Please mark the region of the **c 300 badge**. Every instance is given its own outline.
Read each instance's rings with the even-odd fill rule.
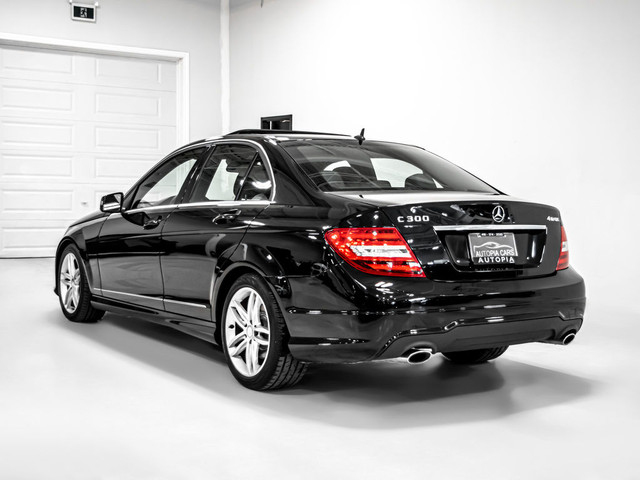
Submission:
[[[407,216],[398,216],[397,219],[398,223],[410,223],[429,222],[431,218],[427,215],[409,215]]]

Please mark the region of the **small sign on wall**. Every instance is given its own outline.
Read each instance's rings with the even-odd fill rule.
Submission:
[[[90,22],[96,22],[96,18],[97,8],[99,6],[97,2],[92,5],[87,4],[77,3],[70,1],[71,11],[71,16],[72,20]]]

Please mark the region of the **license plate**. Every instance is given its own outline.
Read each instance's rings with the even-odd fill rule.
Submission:
[[[484,233],[470,233],[468,236],[471,259],[474,264],[481,265],[502,265],[515,264],[518,255],[515,241],[515,237],[513,233],[499,232],[486,232]]]

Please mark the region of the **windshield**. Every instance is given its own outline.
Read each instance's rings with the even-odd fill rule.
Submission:
[[[484,182],[464,170],[441,158],[416,147],[406,145],[367,141],[361,146],[355,141],[333,140],[296,140],[279,143],[317,186],[324,191],[377,190],[405,191],[409,190],[426,191],[454,191],[492,193],[500,193]]]

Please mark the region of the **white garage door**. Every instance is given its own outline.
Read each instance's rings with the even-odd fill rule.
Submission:
[[[176,63],[165,61],[40,49],[0,46],[0,257],[49,256],[54,254],[55,246],[71,221],[97,209],[101,195],[115,191],[125,191],[136,179],[176,145]]]

